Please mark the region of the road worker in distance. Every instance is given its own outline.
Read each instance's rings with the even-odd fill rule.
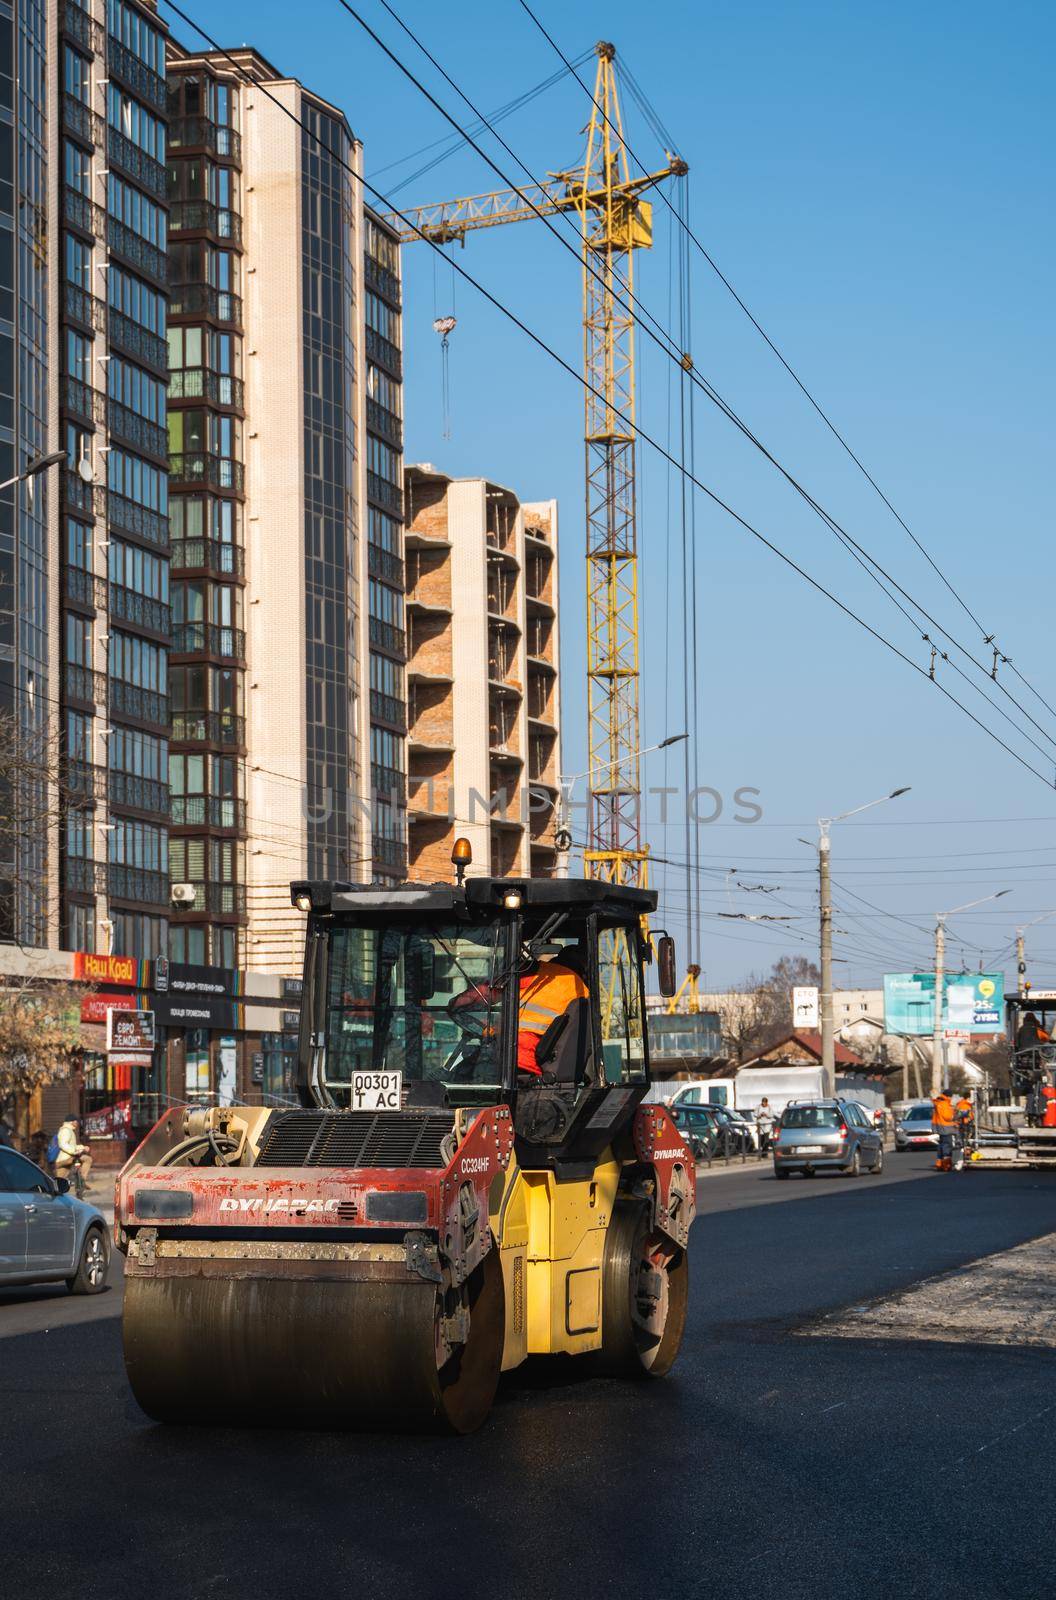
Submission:
[[[933,1130],[937,1133],[939,1140],[938,1158],[935,1165],[938,1170],[949,1171],[952,1167],[953,1145],[957,1121],[955,1107],[948,1091],[943,1089],[933,1100]]]

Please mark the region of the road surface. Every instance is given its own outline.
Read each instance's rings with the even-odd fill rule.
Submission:
[[[126,1391],[120,1357],[120,1284],[92,1301],[48,1289],[0,1292],[0,1424],[5,1592],[20,1600],[71,1592],[79,1600],[193,1600],[352,1595],[373,1600],[501,1594],[503,1600],[723,1594],[758,1597],[1017,1596],[1051,1592],[1048,1495],[1056,1464],[1056,1390],[1053,1348],[983,1344],[948,1325],[934,1338],[927,1318],[879,1327],[883,1307],[920,1282],[1056,1232],[1056,1173],[936,1175],[926,1154],[890,1155],[884,1176],[775,1183],[766,1165],[704,1176],[699,1185],[701,1217],[693,1230],[690,1322],[680,1362],[668,1380],[636,1385],[581,1378],[574,1365],[509,1375],[489,1425],[469,1440],[161,1428],[145,1419]],[[1032,1270],[1039,1294],[1051,1293],[1051,1241]],[[972,1300],[970,1272],[953,1300]]]

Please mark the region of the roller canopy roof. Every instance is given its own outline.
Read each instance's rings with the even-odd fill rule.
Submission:
[[[523,910],[549,912],[565,909],[583,915],[594,912],[602,918],[620,922],[656,911],[657,892],[616,885],[593,879],[470,878],[460,887],[443,883],[384,886],[325,881],[299,881],[291,884],[291,900],[310,895],[313,912],[361,914],[418,915],[445,912],[475,916],[503,909],[505,896],[519,893]]]

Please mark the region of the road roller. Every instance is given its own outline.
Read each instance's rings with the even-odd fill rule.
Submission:
[[[160,1422],[472,1431],[487,1418],[501,1374],[534,1357],[575,1357],[594,1373],[655,1379],[670,1370],[682,1341],[688,1294],[687,1236],[696,1210],[693,1156],[664,1107],[646,1101],[650,1075],[643,967],[656,955],[662,993],[675,986],[673,941],[646,932],[655,893],[594,880],[469,877],[460,882],[386,887],[316,881],[292,884],[292,901],[307,917],[296,1092],[288,1104],[174,1107],[149,1132],[117,1178],[114,1237],[126,1256],[123,1342],[128,1381],[141,1408]]]

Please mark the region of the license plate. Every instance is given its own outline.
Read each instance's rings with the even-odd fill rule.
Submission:
[[[354,1071],[351,1077],[351,1097],[350,1108],[354,1111],[373,1111],[400,1110],[402,1094],[402,1070],[385,1071]]]
[[[823,1153],[824,1147],[816,1145],[794,1147],[793,1153],[800,1155],[818,1154]]]

